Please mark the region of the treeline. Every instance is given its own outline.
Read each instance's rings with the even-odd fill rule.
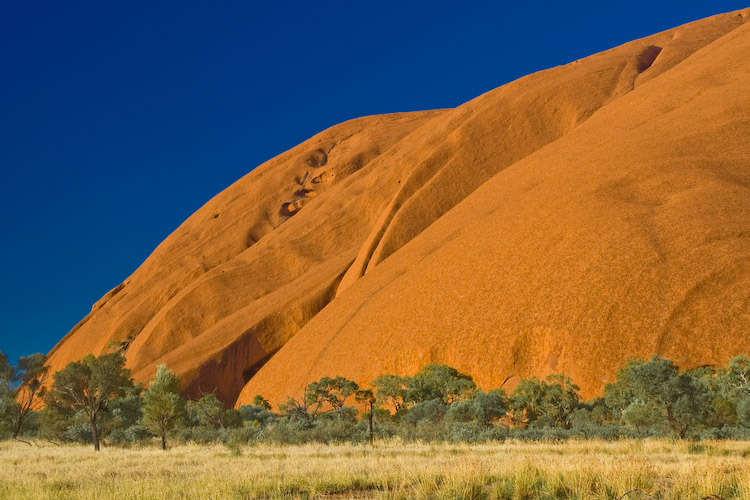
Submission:
[[[235,409],[225,407],[213,393],[187,402],[180,394],[178,376],[162,364],[147,387],[134,384],[120,352],[95,357],[90,355],[54,374],[49,381],[42,354],[21,358],[15,367],[0,352],[0,433],[9,438],[92,443],[97,450],[101,441],[111,445],[125,445],[158,441],[165,450],[169,442],[222,442],[230,446],[248,443],[363,442],[396,437],[406,440],[469,442],[507,439],[552,440],[593,437],[606,439],[660,437],[700,439],[750,439],[750,356],[738,356],[720,369],[705,367],[682,371],[670,360],[655,356],[646,361],[634,358],[619,370],[616,381],[605,386],[602,397],[583,402],[578,388],[566,375],[554,374],[543,380],[533,378],[521,379],[509,394],[503,388],[481,391],[471,377],[445,365],[429,364],[414,376],[380,375],[366,389],[343,377],[325,377],[308,385],[302,398],[290,398],[275,411],[264,397],[257,395],[252,404]]]

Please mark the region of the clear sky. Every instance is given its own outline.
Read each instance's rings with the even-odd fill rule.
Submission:
[[[124,280],[169,233],[210,198],[256,166],[335,123],[370,114],[452,107],[526,74],[568,62],[693,20],[747,7],[746,1],[735,1],[523,2],[430,1],[326,2],[238,1],[216,2],[2,0],[0,4],[0,258],[0,349],[14,361],[19,355],[49,351],[103,294]]]

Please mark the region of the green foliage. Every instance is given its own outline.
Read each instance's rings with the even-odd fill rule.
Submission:
[[[725,399],[736,404],[746,398],[750,397],[750,357],[743,355],[731,359],[725,370],[721,370],[716,378],[719,391]]]
[[[291,397],[288,397],[287,402],[279,405],[279,409],[282,414],[283,425],[288,425],[298,430],[305,429],[312,427],[314,419],[314,416],[308,411],[308,407],[304,400],[297,400]]]
[[[375,390],[376,402],[379,407],[388,409],[393,408],[398,416],[406,406],[406,395],[408,390],[409,378],[391,374],[385,374],[379,376],[373,380],[372,385]]]
[[[406,388],[405,401],[417,404],[437,400],[443,404],[449,404],[454,402],[471,398],[477,387],[470,376],[459,372],[455,369],[446,365],[428,364],[419,372],[412,377],[406,379]]]
[[[624,423],[633,427],[639,437],[643,437],[648,434],[649,430],[663,421],[660,409],[652,404],[636,399],[629,404],[622,412],[622,419]]]
[[[422,401],[413,406],[402,418],[401,421],[407,424],[432,424],[442,421],[450,406],[439,399],[434,399],[427,401]]]
[[[737,405],[732,401],[726,399],[719,395],[712,394],[711,402],[708,414],[704,422],[705,425],[709,427],[721,428],[725,426],[732,426],[736,425],[738,421],[737,414]]]
[[[45,399],[46,406],[50,409],[50,414],[57,418],[81,411],[87,420],[95,450],[100,450],[99,420],[107,410],[111,401],[115,398],[125,396],[127,390],[134,386],[128,370],[124,368],[125,359],[119,352],[97,356],[89,355],[79,361],[69,363],[66,368],[56,373],[50,391]]]
[[[278,417],[270,411],[270,404],[268,407],[254,404],[252,405],[243,405],[238,410],[241,418],[246,426],[250,425],[255,426],[265,426],[275,421]]]
[[[750,397],[746,397],[740,401],[737,405],[736,410],[738,423],[742,426],[746,428],[750,428]]]
[[[103,413],[100,423],[102,435],[108,440],[130,441],[128,437],[132,431],[125,432],[126,429],[140,427],[142,417],[141,404],[142,404],[141,395],[142,391],[140,385],[126,388],[123,396],[112,398],[107,407],[107,411]]]
[[[10,433],[11,426],[9,418],[12,406],[15,402],[12,397],[10,380],[12,380],[13,369],[8,360],[7,356],[0,350],[0,437]]]
[[[355,400],[365,406],[366,414],[368,421],[368,439],[370,444],[372,445],[374,441],[374,421],[375,405],[377,401],[374,392],[370,389],[358,389],[355,395]]]
[[[242,426],[242,419],[238,411],[234,409],[227,409],[214,393],[209,393],[197,401],[188,401],[188,410],[192,419],[198,423],[198,425],[211,429],[225,429]]]
[[[658,412],[662,424],[666,424],[678,438],[683,438],[707,417],[710,411],[711,401],[711,393],[699,378],[689,373],[679,373],[678,367],[670,360],[654,356],[648,362],[636,361],[631,362],[618,373],[617,383],[605,386],[605,399],[624,416],[626,410],[634,403],[641,404],[647,408],[634,407],[631,411],[633,417],[642,424],[653,416],[654,412]]]
[[[358,386],[355,382],[342,377],[338,376],[334,378],[325,377],[308,385],[305,392],[305,404],[308,405],[309,411],[313,418],[320,414],[329,412],[336,413],[340,412],[348,398],[356,393]]]
[[[44,388],[48,375],[48,370],[45,365],[46,355],[39,353],[26,357],[22,356],[15,367],[8,362],[7,356],[0,352],[0,428],[12,434],[13,438],[17,438],[24,430],[24,425],[30,415],[41,407]]]
[[[549,427],[557,427],[570,428],[570,416],[578,407],[580,403],[579,389],[568,377],[561,374],[551,374],[543,382],[534,377],[527,379],[522,379],[511,394],[509,400],[509,406],[512,412],[514,424],[524,426]]]
[[[500,389],[496,389],[486,393],[481,391],[477,391],[472,399],[464,401],[458,401],[451,404],[446,413],[445,417],[448,422],[461,422],[466,423],[473,422],[485,427],[491,425],[492,422],[505,416],[507,409],[507,398],[504,390]]]
[[[258,393],[253,399],[253,405],[263,408],[269,411],[270,412],[272,408],[270,403],[264,398],[260,395]]]
[[[670,433],[678,438],[717,439],[750,439],[750,386],[747,382],[750,358],[740,355],[722,369],[702,367],[683,372],[671,361],[655,356],[647,361],[630,359],[617,375],[616,383],[606,384],[603,397],[582,403],[577,386],[565,375],[549,375],[544,381],[534,378],[522,379],[509,397],[502,389],[479,391],[471,378],[446,365],[427,365],[415,376],[382,375],[374,380],[371,389],[360,389],[355,382],[341,377],[325,377],[307,386],[303,399],[289,398],[280,408],[280,416],[273,413],[267,400],[260,396],[238,410],[227,409],[214,393],[186,403],[180,395],[177,375],[161,365],[147,391],[133,385],[120,353],[97,357],[89,356],[56,374],[42,411],[27,414],[27,436],[39,423],[39,436],[58,440],[96,443],[101,435],[109,443],[137,443],[157,434],[166,448],[166,438],[203,443],[224,442],[233,450],[255,442],[302,443],[372,442],[376,437],[431,442],[476,442],[509,438],[553,441],[582,438],[618,439],[622,437],[663,436]],[[6,415],[4,433],[12,434],[7,409],[16,404],[13,391],[39,374],[34,367],[43,367],[43,358],[25,357],[19,372],[0,352],[0,415]],[[346,403],[354,399],[363,413]]]
[[[161,438],[162,449],[166,450],[166,440],[167,434],[186,421],[186,404],[179,391],[179,377],[163,364],[158,367],[154,378],[151,382],[148,389],[143,396],[143,425],[155,434]]]

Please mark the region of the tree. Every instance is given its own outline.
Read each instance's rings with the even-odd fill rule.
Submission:
[[[253,405],[263,408],[268,411],[270,412],[272,408],[270,403],[269,402],[269,401],[264,398],[259,394],[257,394],[253,399]]]
[[[473,401],[478,422],[484,426],[488,426],[495,420],[504,417],[507,411],[507,395],[503,389],[495,389],[486,393],[481,391],[477,392]]]
[[[286,403],[279,404],[279,409],[285,419],[293,424],[298,429],[306,429],[312,427],[314,418],[311,414],[304,398],[299,399],[299,400],[292,397],[288,397]]]
[[[13,370],[6,356],[0,350],[0,431],[4,434],[9,431],[9,415],[11,405],[15,404],[15,401],[12,396],[10,380],[12,379]]]
[[[58,407],[63,414],[67,410],[72,412],[81,411],[88,421],[95,450],[100,450],[99,418],[107,411],[109,403],[113,398],[124,395],[128,389],[134,386],[128,370],[124,368],[125,359],[121,353],[111,353],[96,357],[91,354],[79,361],[69,363],[66,368],[56,373],[50,390],[45,399],[46,404],[51,407]]]
[[[476,386],[473,381],[471,376],[459,372],[454,368],[446,365],[428,364],[418,373],[407,379],[406,401],[417,403],[437,400],[444,404],[450,404],[454,402],[471,398],[476,390]]]
[[[375,389],[376,401],[379,407],[384,407],[393,408],[398,416],[405,408],[406,400],[406,396],[408,388],[408,377],[403,377],[392,374],[385,374],[379,376],[373,380],[372,385]]]
[[[411,407],[405,415],[401,418],[401,422],[409,424],[419,425],[432,424],[442,421],[451,405],[444,403],[438,399],[433,399],[428,401],[422,401]]]
[[[709,413],[711,402],[711,392],[695,377],[688,373],[680,373],[678,368],[672,361],[654,355],[648,362],[637,360],[630,361],[618,374],[616,383],[605,385],[605,398],[608,404],[617,409],[620,415],[634,402],[656,409],[660,414],[662,419],[672,430],[677,437],[681,439],[695,426],[704,420]]]
[[[750,397],[750,357],[743,355],[731,359],[725,369],[719,371],[716,378],[718,389],[722,396],[729,401],[733,402],[735,405],[744,399]]]
[[[313,418],[322,413],[329,413],[340,414],[348,397],[356,393],[358,386],[355,382],[342,377],[338,376],[336,378],[324,377],[318,381],[308,385],[305,392],[305,403],[312,409],[311,414]],[[322,411],[328,405],[328,410]]]
[[[146,434],[148,432],[142,424],[142,388],[140,383],[138,385],[125,389],[124,394],[111,399],[107,406],[107,410],[102,416],[99,427],[100,429],[100,436],[116,440],[121,440],[138,433]]]
[[[143,395],[142,411],[143,415],[143,424],[152,432],[161,438],[162,449],[167,450],[166,435],[184,422],[186,415],[186,404],[179,391],[179,377],[164,364],[158,366],[155,376],[151,382],[148,389]]]
[[[355,399],[357,401],[364,404],[368,417],[369,441],[370,445],[372,445],[374,441],[374,429],[373,425],[374,411],[376,400],[375,396],[372,390],[368,389],[361,389],[356,392]]]
[[[490,426],[493,421],[504,416],[506,412],[507,407],[505,391],[501,389],[496,389],[488,392],[478,391],[471,400],[455,402],[451,404],[445,416],[447,421],[460,422],[476,422],[485,427]]]
[[[216,429],[224,429],[242,426],[242,419],[238,411],[234,409],[227,409],[214,393],[210,393],[203,396],[199,401],[188,401],[188,410],[195,418],[201,426]]]
[[[550,374],[543,382],[534,377],[520,380],[509,399],[509,406],[512,411],[514,423],[525,425],[529,425],[570,428],[570,417],[580,404],[579,388],[572,382],[570,378],[561,374]]]
[[[653,405],[640,400],[635,400],[622,411],[621,418],[625,423],[634,427],[639,437],[643,437],[644,431],[661,422],[661,414],[658,408]]]
[[[0,352],[0,412],[9,425],[13,438],[17,440],[29,415],[41,407],[44,393],[44,386],[48,377],[48,369],[45,365],[46,355],[39,353],[25,357],[21,357],[15,367],[8,362],[7,356]]]
[[[737,406],[736,410],[738,423],[744,427],[750,427],[750,396],[740,401]]]

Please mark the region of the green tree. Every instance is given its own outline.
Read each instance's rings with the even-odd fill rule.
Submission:
[[[744,427],[750,428],[750,397],[741,400],[737,405],[736,411],[738,423]]]
[[[750,397],[750,357],[743,355],[734,358],[729,361],[726,368],[718,372],[716,376],[716,388],[723,398],[735,404],[746,398]]]
[[[640,400],[633,400],[622,412],[621,418],[627,424],[635,428],[639,437],[643,437],[645,432],[662,421],[661,414],[658,408],[653,405]]]
[[[12,379],[13,369],[9,362],[7,357],[0,350],[0,434],[4,436],[6,432],[10,432],[10,423],[9,414],[11,405],[15,404],[15,400],[12,398],[12,394],[10,380]]]
[[[616,409],[620,416],[634,401],[639,401],[648,406],[657,409],[663,420],[678,438],[682,438],[705,419],[710,410],[711,394],[698,378],[688,373],[680,373],[678,368],[672,361],[654,355],[647,363],[637,359],[630,361],[618,374],[616,383],[605,385],[605,397],[607,404]]]
[[[356,391],[355,400],[365,405],[366,414],[368,415],[369,443],[372,445],[374,441],[374,425],[373,421],[374,417],[374,410],[376,402],[376,398],[372,390],[368,389],[361,389]]]
[[[385,374],[379,376],[373,380],[372,385],[375,390],[376,402],[379,407],[393,408],[397,416],[405,409],[408,386],[408,377],[403,377],[392,374]]]
[[[99,420],[107,410],[110,402],[113,398],[124,396],[127,390],[134,386],[128,370],[124,368],[125,359],[121,353],[111,353],[96,357],[90,354],[79,361],[69,363],[64,369],[54,374],[54,379],[49,392],[45,398],[46,405],[53,408],[58,407],[63,414],[67,411],[81,411],[88,421],[95,450],[100,450]]]
[[[507,409],[507,398],[504,389],[496,389],[488,392],[478,391],[471,400],[455,402],[451,404],[445,416],[446,420],[456,422],[476,422],[485,427],[490,426],[493,421],[505,416]]]
[[[28,417],[42,406],[44,391],[44,386],[48,377],[48,369],[45,365],[46,355],[39,353],[20,358],[14,368],[8,361],[7,357],[0,351],[0,415],[7,423],[13,438],[17,439],[23,429]]]
[[[186,401],[181,397],[179,387],[179,377],[164,364],[158,366],[154,379],[150,382],[148,390],[144,392],[142,405],[143,423],[150,431],[160,437],[163,451],[167,449],[166,435],[183,423],[186,417]]]
[[[407,379],[406,401],[416,403],[438,400],[443,404],[450,404],[454,402],[471,398],[476,390],[476,386],[471,376],[459,372],[450,366],[438,364],[428,364],[418,373]]]
[[[323,413],[329,413],[340,414],[348,397],[354,395],[358,389],[358,385],[354,382],[342,377],[338,376],[334,378],[325,377],[308,385],[305,392],[305,401],[313,418]]]
[[[285,420],[291,423],[297,430],[309,428],[313,425],[314,418],[310,411],[304,398],[299,399],[299,400],[292,397],[288,397],[286,403],[279,404],[279,410]]]
[[[215,429],[224,429],[238,427],[242,426],[242,419],[238,411],[234,409],[227,409],[214,393],[210,393],[203,396],[199,401],[188,401],[188,410],[200,426]]]
[[[492,422],[505,416],[507,411],[507,395],[503,389],[496,389],[486,392],[478,391],[475,395],[473,401],[478,422],[485,426],[489,426]]]
[[[451,405],[444,403],[438,399],[433,399],[428,401],[421,401],[410,408],[400,420],[404,423],[417,425],[434,424],[442,421]]]
[[[536,378],[521,379],[509,398],[509,406],[512,412],[513,420],[516,424],[528,426],[557,427],[570,428],[570,416],[577,409],[580,404],[579,388],[572,382],[570,378],[561,374],[550,374],[543,382]]]
[[[253,401],[253,405],[263,408],[268,411],[270,412],[272,408],[271,405],[268,400],[267,400],[260,395],[259,394],[254,397]]]
[[[102,416],[100,423],[100,435],[107,438],[121,440],[132,433],[135,428],[142,428],[142,397],[141,399],[142,388],[140,384],[125,389],[124,395],[112,398],[108,404],[107,410]],[[141,429],[140,433],[145,433],[145,429]]]

